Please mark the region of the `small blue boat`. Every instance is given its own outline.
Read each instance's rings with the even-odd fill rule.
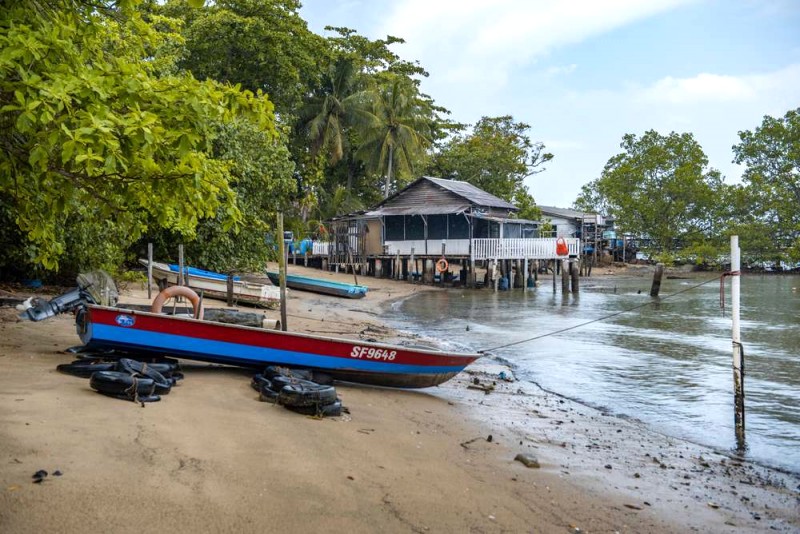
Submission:
[[[366,295],[368,288],[364,286],[340,282],[331,281],[310,277],[290,274],[286,274],[286,284],[288,288],[354,299],[362,298]],[[279,272],[268,271],[266,274],[272,283],[277,286],[279,285]]]

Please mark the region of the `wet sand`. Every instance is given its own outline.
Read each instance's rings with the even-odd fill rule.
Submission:
[[[62,350],[79,342],[71,316],[61,316],[44,323],[17,322],[14,308],[0,308],[0,532],[296,531],[367,532],[721,532],[800,531],[800,478],[739,461],[699,446],[655,433],[636,421],[612,417],[529,384],[499,380],[499,373],[509,369],[483,360],[441,387],[406,391],[336,384],[349,415],[321,420],[301,416],[277,406],[259,402],[249,385],[250,373],[235,368],[186,362],[184,380],[158,403],[141,406],[93,393],[86,380],[57,373],[54,367],[73,358]],[[422,345],[428,341],[386,328],[380,320],[390,302],[418,291],[439,290],[405,283],[359,277],[371,289],[365,299],[351,300],[290,291],[289,330]],[[542,467],[529,468],[513,460],[519,452],[535,455]],[[148,303],[141,288],[124,292],[123,302]],[[353,276],[309,270],[310,274],[349,282]],[[51,473],[42,484],[32,484],[31,475],[41,468]],[[476,388],[475,382],[494,387],[489,393]]]

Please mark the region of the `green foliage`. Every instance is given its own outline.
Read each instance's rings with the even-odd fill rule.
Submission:
[[[345,58],[358,63],[359,71],[369,75],[385,73],[389,73],[412,79],[417,76],[427,77],[428,73],[416,62],[410,62],[402,59],[388,47],[392,45],[405,43],[402,38],[388,36],[384,39],[372,40],[360,35],[350,28],[326,26],[325,30],[334,32],[338,35],[329,38],[328,42],[332,51],[337,58]]]
[[[278,115],[291,115],[295,113],[307,88],[313,86],[319,73],[319,65],[327,55],[323,38],[308,30],[306,22],[299,16],[300,1],[294,0],[218,0],[201,9],[190,9],[182,0],[170,0],[162,8],[154,10],[184,20],[185,54],[178,64],[199,79],[208,79],[240,85],[250,91],[264,91],[275,105]]]
[[[800,261],[800,179],[800,108],[786,112],[784,117],[777,119],[765,116],[760,126],[753,131],[739,132],[740,142],[733,147],[736,163],[747,165],[743,178],[744,185],[742,189],[740,199],[746,208],[739,211],[740,221],[737,230],[744,234],[740,239],[744,252],[757,259],[779,261],[783,260]]]
[[[598,180],[594,180],[586,184],[582,185],[579,195],[572,205],[572,208],[587,213],[606,214],[610,213],[610,208],[606,200],[601,194],[598,185]]]
[[[482,117],[469,134],[456,135],[434,156],[430,169],[431,174],[466,181],[500,198],[516,204],[521,208],[520,217],[538,219],[539,214],[524,182],[526,178],[544,170],[544,164],[552,159],[552,154],[545,152],[543,143],[531,141],[528,132],[531,126],[516,121],[510,116]]]
[[[215,218],[202,221],[198,228],[196,239],[187,243],[186,257],[209,269],[221,271],[257,272],[262,270],[273,251],[265,245],[265,236],[274,230],[276,213],[282,209],[295,189],[293,176],[294,166],[290,159],[288,150],[284,144],[245,122],[221,126],[219,135],[214,142],[214,156],[230,162],[231,183],[236,195],[236,206],[242,215],[242,224],[233,229],[225,229],[226,212],[220,209]]]
[[[601,178],[591,183],[583,192],[578,202],[590,205],[600,199],[600,206],[607,205],[609,214],[614,216],[619,230],[652,239],[653,252],[663,254],[673,252],[681,245],[686,246],[704,242],[718,234],[720,219],[719,205],[724,188],[719,171],[707,168],[708,161],[702,149],[691,134],[672,133],[665,137],[652,130],[639,137],[633,134],[624,135],[621,145],[624,152],[612,157],[605,166]]]
[[[326,154],[330,165],[334,165],[342,159],[349,148],[348,130],[353,126],[363,122],[365,102],[362,93],[358,91],[359,80],[356,62],[348,58],[339,58],[329,66],[323,77],[322,84],[307,101],[301,111],[300,118],[301,130],[311,143],[311,153],[315,156],[320,153]]]
[[[272,105],[266,98],[210,81],[199,82],[187,74],[158,76],[156,70],[167,67],[151,56],[166,40],[129,7],[137,2],[120,2],[121,9],[103,9],[101,4],[79,4],[66,0],[52,0],[50,10],[36,9],[32,0],[3,9],[0,20],[0,127],[0,193],[25,239],[30,261],[53,271],[69,246],[97,246],[96,262],[115,261],[117,252],[143,235],[149,224],[193,237],[199,219],[225,214],[220,224],[228,229],[242,219],[228,177],[229,163],[210,154],[217,125],[241,121],[275,139]],[[81,228],[77,235],[67,236],[67,231]]]
[[[367,91],[360,96],[371,105],[365,113],[365,122],[360,125],[361,143],[356,154],[373,174],[384,177],[384,197],[388,197],[394,184],[395,189],[399,188],[403,181],[410,181],[419,160],[423,157],[425,149],[431,145],[431,127],[432,111],[428,103],[419,93],[416,86],[407,78],[400,76],[391,76],[386,78],[386,82]]]

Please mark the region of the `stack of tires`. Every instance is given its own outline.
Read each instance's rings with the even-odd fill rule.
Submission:
[[[126,358],[110,361],[100,356],[90,356],[57,366],[57,371],[80,377],[90,379],[90,387],[96,391],[105,395],[140,403],[160,401],[161,395],[168,394],[177,381],[183,378],[177,361],[167,359],[155,362],[147,362]]]
[[[342,415],[343,407],[335,389],[330,383],[330,377],[305,370],[291,370],[287,368],[270,366],[266,368],[265,372],[254,376],[251,383],[253,389],[259,392],[259,400],[277,404],[297,413],[319,417],[333,417]]]

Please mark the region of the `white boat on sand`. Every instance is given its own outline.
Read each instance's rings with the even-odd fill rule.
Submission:
[[[244,280],[239,277],[234,277],[233,284],[234,300],[239,303],[244,303],[269,308],[277,308],[280,304],[280,289],[274,285]],[[191,267],[184,267],[183,272],[184,284],[207,298],[227,299],[227,275]],[[161,288],[178,284],[179,270],[178,265],[152,262],[152,277]],[[140,263],[147,266],[149,262],[145,259],[139,259]]]

